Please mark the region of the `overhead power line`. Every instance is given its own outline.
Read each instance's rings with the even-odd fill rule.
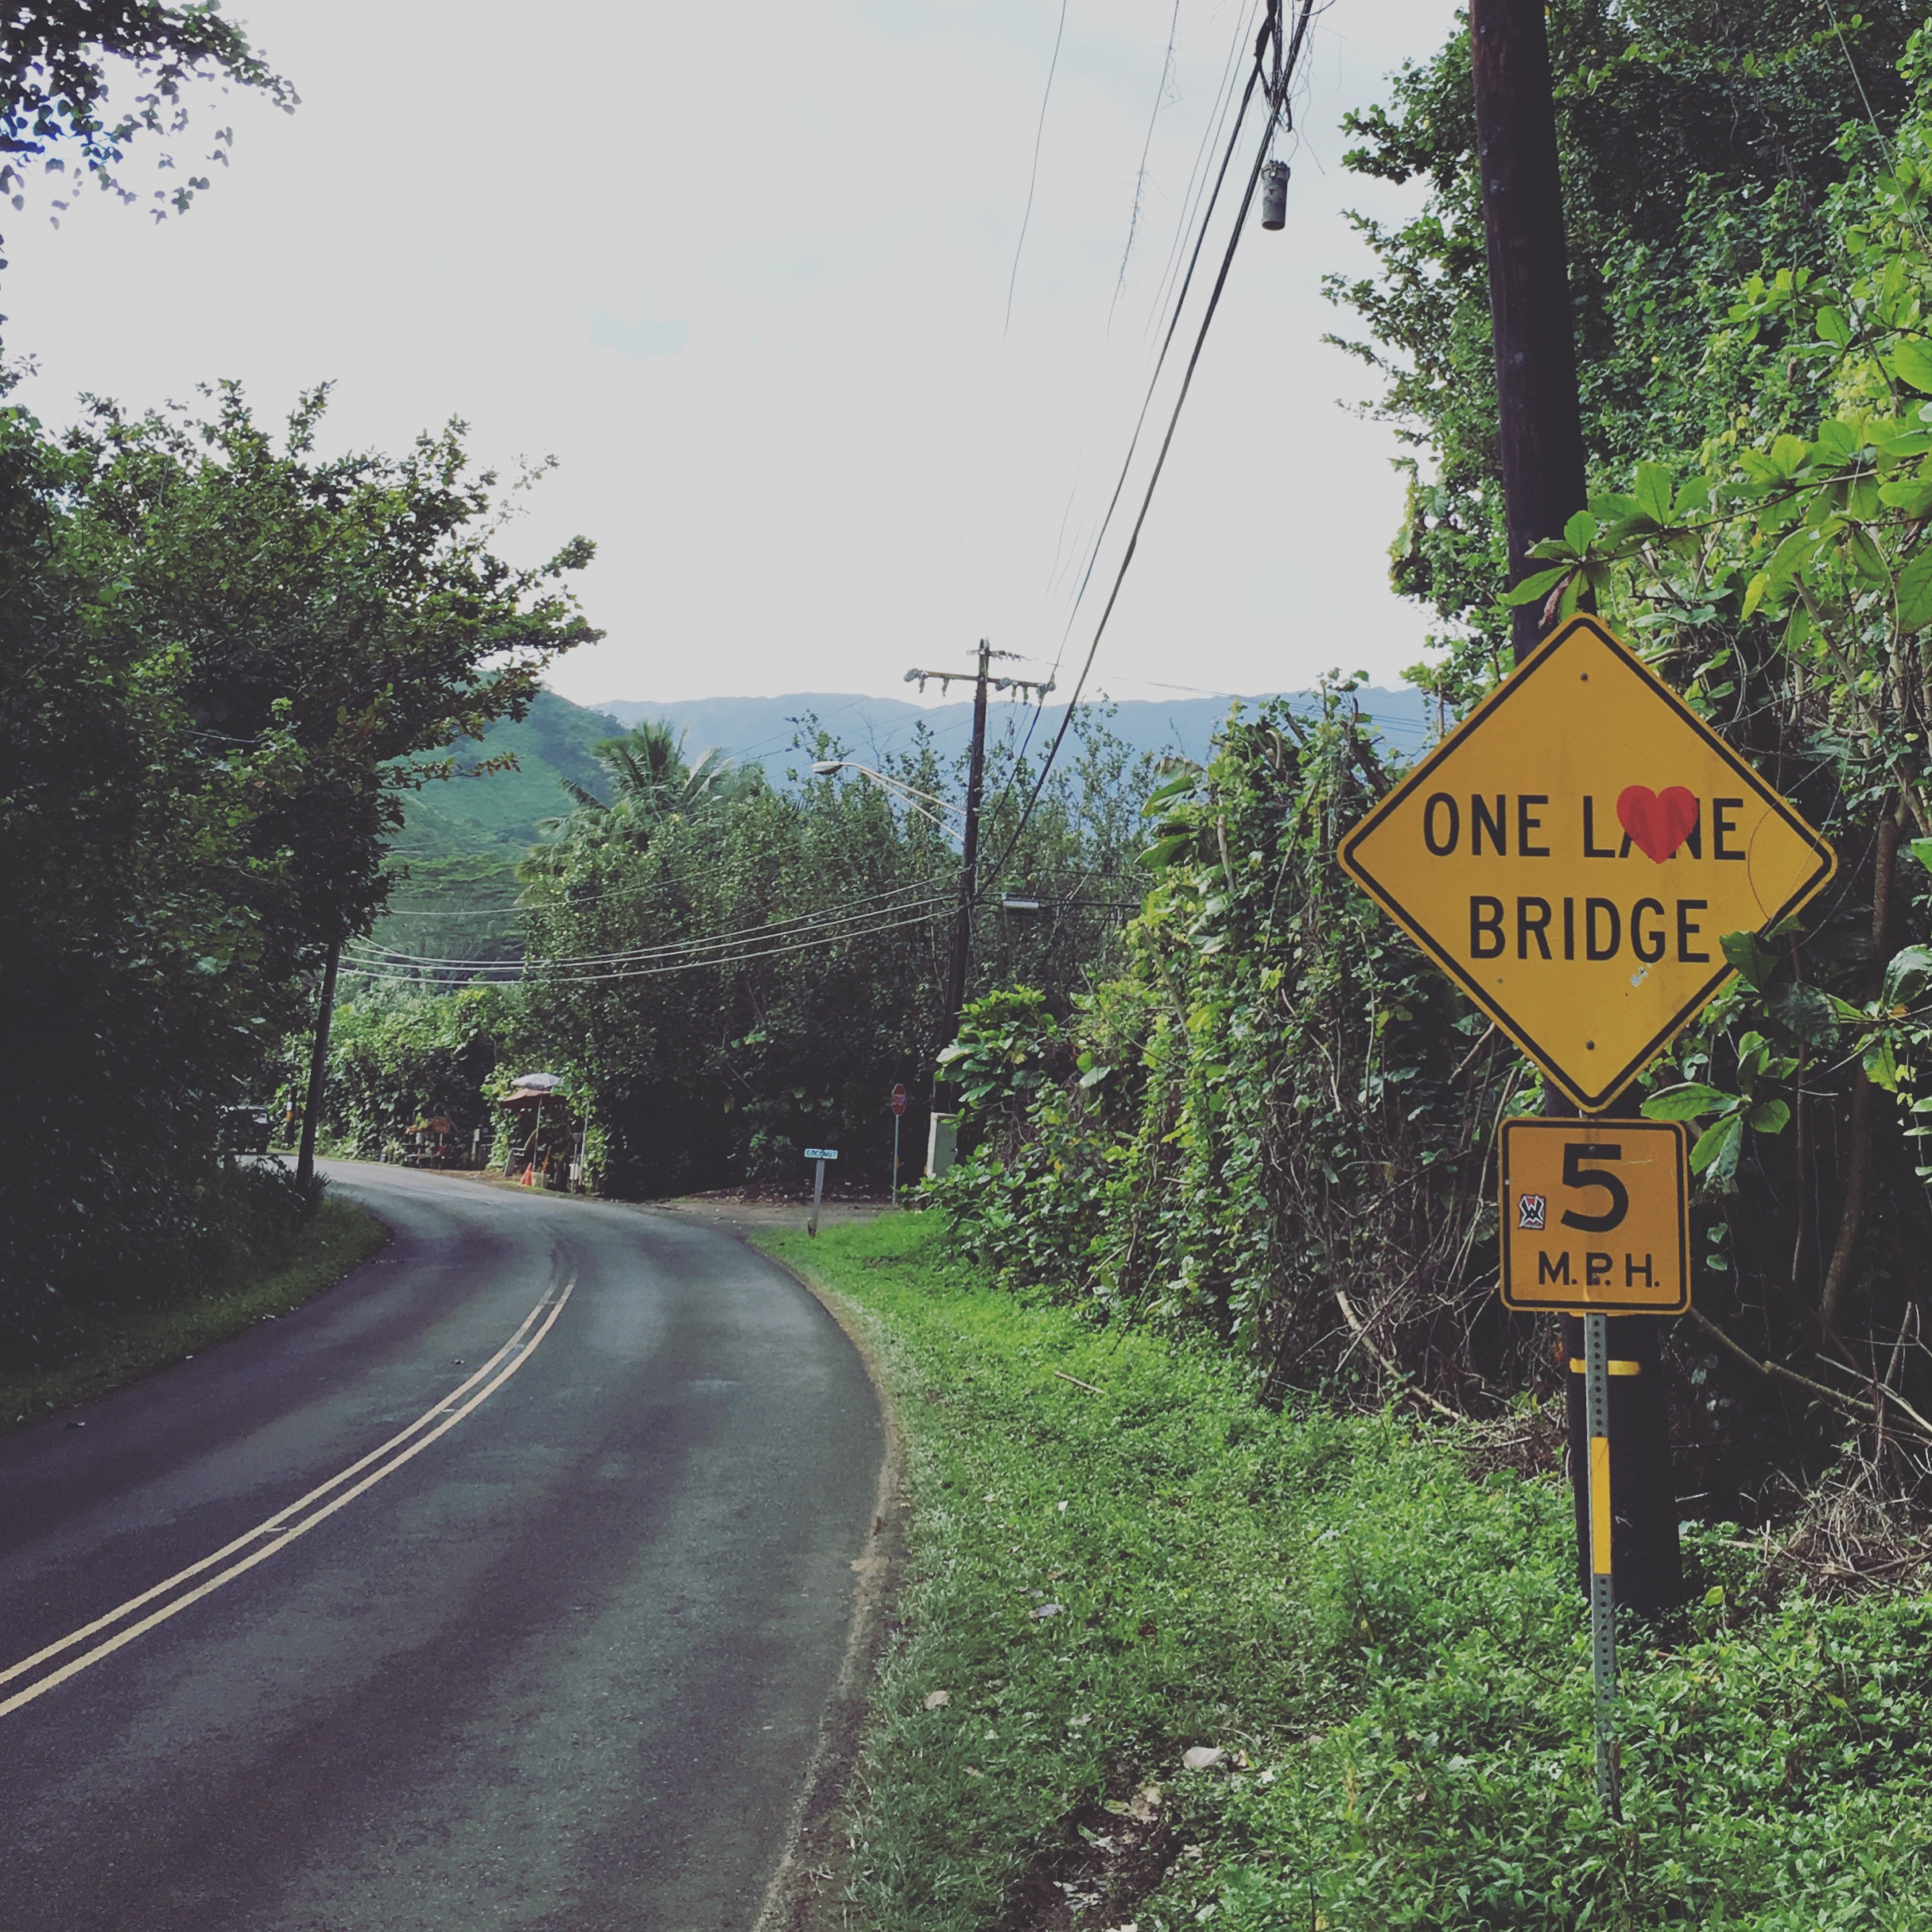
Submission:
[[[1049,682],[1056,677],[1080,610],[1091,584],[1111,521],[1121,500],[1155,394],[1177,330],[1203,251],[1216,206],[1240,138],[1241,131],[1256,87],[1263,78],[1259,64],[1260,47],[1265,44],[1265,37],[1256,43],[1255,52],[1219,169],[1214,174],[1212,188],[1200,211],[1193,246],[1187,258],[1187,267],[1174,300],[1166,329],[1150,378],[1147,386],[1113,491],[1090,546],[1088,560],[1069,610],[1068,619],[1055,657]],[[1223,84],[1223,102],[1232,99],[1231,83],[1240,52],[1247,41],[1246,20],[1239,24],[1235,45],[1231,51],[1229,67]],[[1042,774],[1042,781],[1058,751],[1073,716],[1074,703],[1077,701],[1078,689],[1077,686],[1074,700],[1069,702]],[[1045,700],[1043,696],[1030,724],[1019,755],[1023,759],[1043,713]],[[1029,817],[1041,788],[1036,785],[1026,814]],[[1238,222],[1230,244],[1230,254],[1240,232],[1241,223]],[[1188,222],[1185,219],[1177,236],[1177,250],[1181,237],[1187,231]],[[1276,18],[1271,2],[1267,18],[1271,23]],[[1285,71],[1280,84],[1284,94],[1287,83],[1287,74]],[[1011,793],[1012,784],[1011,781],[1002,794],[1002,800]],[[1302,30],[1298,27],[1296,45],[1298,50]],[[1305,5],[1302,25],[1305,26],[1308,9]],[[1194,184],[1190,180],[1189,196],[1194,194]],[[1206,321],[1203,321],[1201,339],[1205,339]],[[1130,545],[1127,561],[1131,561],[1133,547]],[[1197,339],[1195,354],[1198,356],[1200,343]],[[1200,162],[1197,157],[1195,172],[1199,173]],[[1210,307],[1208,319],[1211,320],[1213,309]],[[1247,204],[1243,202],[1243,220]],[[1224,121],[1225,105],[1220,111]],[[1127,563],[1123,561],[1122,572],[1123,575]],[[1149,491],[1150,500],[1153,487],[1150,483]],[[1203,154],[1207,151],[1204,138]],[[1160,473],[1157,466],[1155,480]],[[1251,180],[1250,196],[1251,199],[1252,183]],[[1278,113],[1278,99],[1274,110]],[[1173,272],[1171,261],[1169,273]]]
[[[1263,142],[1256,152],[1239,211],[1184,374],[1181,386],[1136,518],[1079,676],[1019,821],[991,876],[998,877],[1026,829],[1065,739],[1131,562],[1191,387],[1192,381],[1247,223],[1256,188],[1274,138],[1275,122],[1297,69],[1316,0],[1302,0],[1292,41],[1268,96],[1270,111]],[[1259,46],[1220,173],[1224,179],[1260,72]],[[1211,199],[1194,255],[1197,262],[1214,203]],[[1128,454],[1129,464],[1147,410],[1145,402]],[[1177,324],[1187,290],[1185,283],[1175,307],[1174,325]],[[1117,502],[1127,473],[1125,466],[1113,500]],[[1191,262],[1187,280],[1191,282],[1195,266]],[[1221,181],[1217,179],[1214,198],[1218,199]],[[1274,17],[1274,33],[1280,32],[1278,16]],[[1162,361],[1165,359],[1168,343],[1163,343]],[[1114,504],[1110,503],[1107,520],[1111,520]],[[1173,339],[1174,327],[1170,325],[1168,342]]]
[[[910,916],[854,929],[815,933],[786,944],[721,956],[627,966],[593,973],[564,972],[556,975],[561,984],[576,986],[684,972],[708,968],[727,968],[832,944],[849,942],[918,926],[937,925],[946,917],[949,902],[942,901]],[[436,976],[429,964],[395,967],[352,965],[345,959],[343,969],[368,979],[421,985],[433,983]],[[480,973],[472,976],[471,983],[526,983],[549,976],[557,963],[537,960],[519,968],[518,980],[488,980]]]
[[[1058,25],[1038,123],[1026,200],[1011,275],[1003,335],[1010,330],[1011,312],[1018,274],[1035,191],[1044,128],[1066,18],[1067,0],[1061,0]]]
[[[558,956],[538,962],[561,966],[596,965],[655,960],[713,951],[772,938],[788,937],[801,930],[825,930],[945,901],[947,894],[932,885],[909,885],[837,908],[659,945],[627,948],[599,954]],[[468,968],[506,969],[519,963],[475,956],[419,955],[358,941],[355,956],[368,960],[445,969]]]

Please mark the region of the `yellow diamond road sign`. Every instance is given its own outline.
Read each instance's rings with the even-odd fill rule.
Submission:
[[[1589,616],[1572,619],[1344,837],[1339,852],[1344,868],[1585,1111],[1600,1111],[1697,1014],[1730,976],[1721,938],[1767,929],[1810,901],[1833,873],[1835,857],[1820,836],[1604,627]]]

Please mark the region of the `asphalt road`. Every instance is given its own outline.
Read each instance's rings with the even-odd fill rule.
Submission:
[[[727,1235],[663,1216],[360,1165],[331,1174],[397,1231],[382,1255],[302,1309],[85,1410],[82,1430],[56,1419],[0,1441],[0,1926],[13,1932],[440,1932],[749,1928],[780,1855],[845,1643],[883,1446],[879,1410],[858,1356],[838,1326],[786,1275]]]

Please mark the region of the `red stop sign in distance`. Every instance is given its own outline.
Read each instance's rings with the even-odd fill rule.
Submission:
[[[892,1109],[895,1115],[902,1115],[907,1108],[908,1102],[907,1091],[903,1083],[894,1084],[890,1097]]]

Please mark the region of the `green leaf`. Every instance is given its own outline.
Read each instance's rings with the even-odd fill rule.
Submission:
[[[1747,1123],[1756,1132],[1774,1134],[1782,1131],[1790,1119],[1790,1108],[1783,1100],[1771,1099],[1758,1103],[1746,1116]]]
[[[1922,867],[1932,871],[1932,839],[1918,839],[1910,841],[1907,849],[1913,858]]]
[[[1818,987],[1806,983],[1795,983],[1784,988],[1770,1003],[1771,1011],[1781,1026],[1806,1045],[1829,1046],[1837,1037],[1837,1021],[1832,999]]]
[[[1921,945],[1907,947],[1894,956],[1885,969],[1881,994],[1881,1003],[1887,1008],[1915,1006],[1923,999],[1932,982],[1932,949]]]
[[[1165,869],[1185,852],[1192,843],[1192,835],[1182,833],[1162,838],[1139,855],[1139,863],[1148,869],[1157,871]]]
[[[1886,1091],[1896,1093],[1904,1076],[1890,1038],[1881,1034],[1868,1043],[1862,1057],[1863,1069],[1872,1082]]]
[[[1818,539],[1813,529],[1802,526],[1782,540],[1771,557],[1765,572],[1771,588],[1779,592],[1810,561]]]
[[[1743,1136],[1743,1120],[1733,1114],[1714,1123],[1700,1138],[1691,1150],[1690,1165],[1693,1172],[1701,1174],[1709,1171],[1721,1186],[1728,1187],[1735,1177]]]
[[[1725,958],[1745,983],[1755,990],[1761,989],[1777,968],[1778,957],[1763,945],[1755,933],[1740,932],[1723,935],[1719,941]]]
[[[1573,554],[1580,556],[1587,551],[1598,533],[1600,526],[1596,518],[1587,510],[1580,510],[1573,514],[1566,522],[1564,530],[1564,540]]]
[[[1924,393],[1932,393],[1932,346],[1918,340],[1901,339],[1884,365],[1894,377],[1914,389]]]
[[[1879,492],[1881,502],[1903,512],[1911,520],[1922,519],[1932,511],[1932,478],[1922,475],[1909,478],[1895,478],[1882,485]]]
[[[1636,467],[1634,495],[1645,513],[1661,525],[1670,522],[1674,495],[1672,474],[1665,465],[1652,462],[1639,462]]]
[[[1143,816],[1152,816],[1165,804],[1186,793],[1193,788],[1199,774],[1196,770],[1189,770],[1170,778],[1150,793],[1143,807]]]
[[[1825,306],[1818,311],[1816,319],[1816,328],[1819,339],[1839,347],[1848,347],[1852,339],[1849,324],[1842,311],[1834,306]]]
[[[1907,633],[1917,632],[1932,624],[1932,548],[1918,553],[1900,575],[1897,584],[1898,619],[1900,630]]]
[[[1565,564],[1534,573],[1504,593],[1500,601],[1507,606],[1521,605],[1541,599],[1558,583],[1570,574],[1573,566]]]
[[[1704,1083],[1691,1082],[1664,1090],[1649,1097],[1643,1103],[1641,1111],[1646,1118],[1663,1120],[1690,1120],[1712,1111],[1736,1107],[1739,1098]]]

